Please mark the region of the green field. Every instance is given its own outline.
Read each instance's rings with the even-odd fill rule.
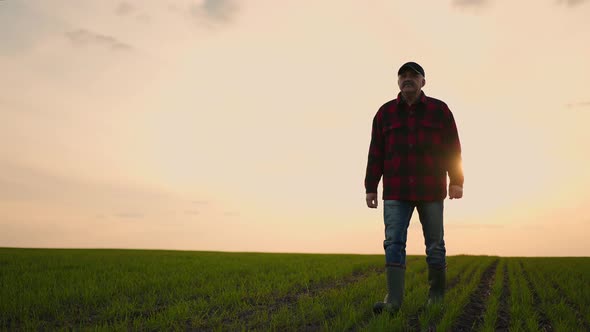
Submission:
[[[383,255],[331,255],[240,253],[134,250],[25,249],[0,248],[0,331],[32,330],[164,330],[219,331],[254,330],[297,331],[418,331],[436,327],[436,331],[590,331],[590,258],[505,258],[489,256],[448,256],[447,293],[443,304],[426,307],[427,293],[427,266],[423,256],[409,256],[406,277],[406,293],[401,311],[395,316],[372,314],[372,305],[386,294]]]

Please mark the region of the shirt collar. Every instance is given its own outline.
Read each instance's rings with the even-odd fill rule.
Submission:
[[[427,100],[424,91],[421,91],[421,93],[417,101],[417,103],[422,103],[426,104]],[[407,104],[404,99],[400,91],[396,99],[397,104],[399,105],[402,103]]]

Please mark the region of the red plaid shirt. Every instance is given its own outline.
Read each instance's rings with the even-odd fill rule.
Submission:
[[[382,105],[373,119],[372,130],[365,181],[366,193],[377,193],[378,183],[383,175],[383,200],[403,200],[422,201],[441,200],[447,197],[447,171],[449,175],[451,185],[463,186],[464,178],[461,163],[461,147],[455,121],[452,113],[444,102],[427,96],[423,92],[416,103],[410,106],[406,103],[400,93],[397,98]]]

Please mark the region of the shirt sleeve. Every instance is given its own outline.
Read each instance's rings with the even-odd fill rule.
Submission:
[[[445,134],[444,141],[446,154],[445,158],[447,171],[450,179],[450,185],[457,185],[462,187],[464,182],[464,177],[462,165],[461,146],[455,120],[453,115],[447,106],[448,114],[445,126]]]
[[[372,127],[371,140],[369,149],[365,180],[365,185],[366,193],[377,193],[377,190],[379,182],[383,173],[384,155],[384,139],[382,133],[382,123],[381,125],[382,112],[378,111],[373,120]]]

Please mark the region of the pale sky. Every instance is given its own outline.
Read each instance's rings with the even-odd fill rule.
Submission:
[[[445,202],[446,253],[541,256],[590,256],[590,215],[587,211],[590,189],[590,0],[507,1],[477,0],[418,1],[284,0],[125,1],[115,0],[1,0],[0,9],[0,247],[135,248],[198,250],[382,254],[384,234],[382,200],[378,209],[367,209],[363,185],[372,119],[380,105],[397,96],[396,69],[406,61],[417,61],[426,71],[425,94],[445,101],[455,116],[463,149],[464,198]],[[408,238],[408,254],[424,254],[424,243],[416,210]]]

